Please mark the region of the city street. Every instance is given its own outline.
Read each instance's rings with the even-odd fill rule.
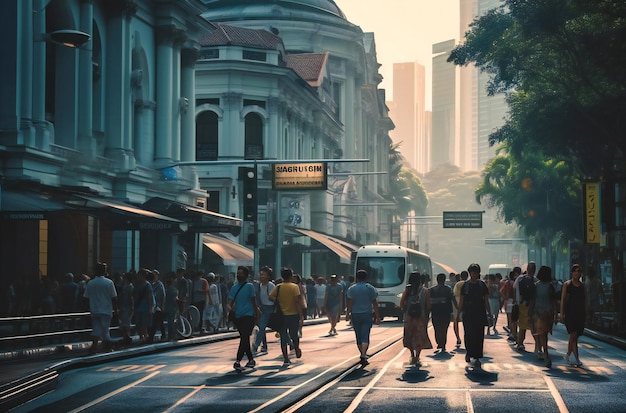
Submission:
[[[433,350],[423,350],[421,369],[408,365],[409,352],[401,347],[402,325],[394,320],[388,319],[372,330],[370,365],[359,368],[354,335],[344,320],[340,323],[337,336],[327,336],[328,324],[305,326],[302,343],[303,355],[299,360],[292,355],[293,364],[283,368],[277,339],[270,333],[269,353],[258,356],[256,368],[240,374],[232,368],[238,340],[228,340],[124,359],[63,372],[54,391],[12,410],[16,412],[84,411],[91,412],[118,412],[132,409],[133,413],[146,412],[278,412],[364,412],[419,411],[430,412],[585,412],[589,411],[626,412],[626,401],[622,395],[626,364],[622,350],[588,337],[580,338],[582,368],[567,366],[563,359],[567,336],[562,325],[556,327],[550,343],[554,367],[549,370],[530,352],[518,353],[508,344],[505,335],[486,337],[483,371],[474,371],[466,365],[464,347],[439,355]],[[455,338],[450,327],[448,350],[454,348]],[[528,332],[525,345],[532,352],[532,338]],[[433,332],[430,326],[431,341],[435,344]]]

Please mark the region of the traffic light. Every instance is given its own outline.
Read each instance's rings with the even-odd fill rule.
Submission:
[[[243,220],[246,221],[256,222],[257,216],[258,199],[257,198],[257,172],[255,167],[240,167],[239,172],[240,178],[243,182]]]

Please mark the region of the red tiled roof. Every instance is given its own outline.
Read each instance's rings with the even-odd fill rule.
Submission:
[[[300,77],[314,86],[317,86],[328,57],[328,53],[308,53],[304,54],[287,54],[284,59],[287,66],[295,71]]]
[[[216,25],[217,29],[210,34],[199,39],[200,46],[209,46],[232,45],[275,50],[282,44],[282,39],[278,36],[269,31],[260,29],[251,29],[228,25],[217,23]]]

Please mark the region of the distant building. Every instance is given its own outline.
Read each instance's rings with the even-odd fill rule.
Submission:
[[[429,153],[430,143],[427,139],[427,124],[425,106],[425,67],[417,62],[393,63],[393,101],[389,102],[390,114],[396,127],[389,133],[394,143],[401,143],[400,151],[413,168],[422,173],[429,171]]]

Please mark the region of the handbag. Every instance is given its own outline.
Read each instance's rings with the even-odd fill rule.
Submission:
[[[278,286],[277,291],[276,298],[272,312],[270,315],[267,326],[274,331],[278,331],[282,330],[284,323],[284,315],[280,307],[279,300],[279,292],[280,286]]]
[[[236,319],[236,314],[235,307],[234,307],[229,311],[228,316],[228,321],[232,323],[234,323]],[[237,292],[233,298],[233,304],[237,305],[236,304],[236,298],[239,293],[243,287],[243,282],[240,286],[240,287]]]

